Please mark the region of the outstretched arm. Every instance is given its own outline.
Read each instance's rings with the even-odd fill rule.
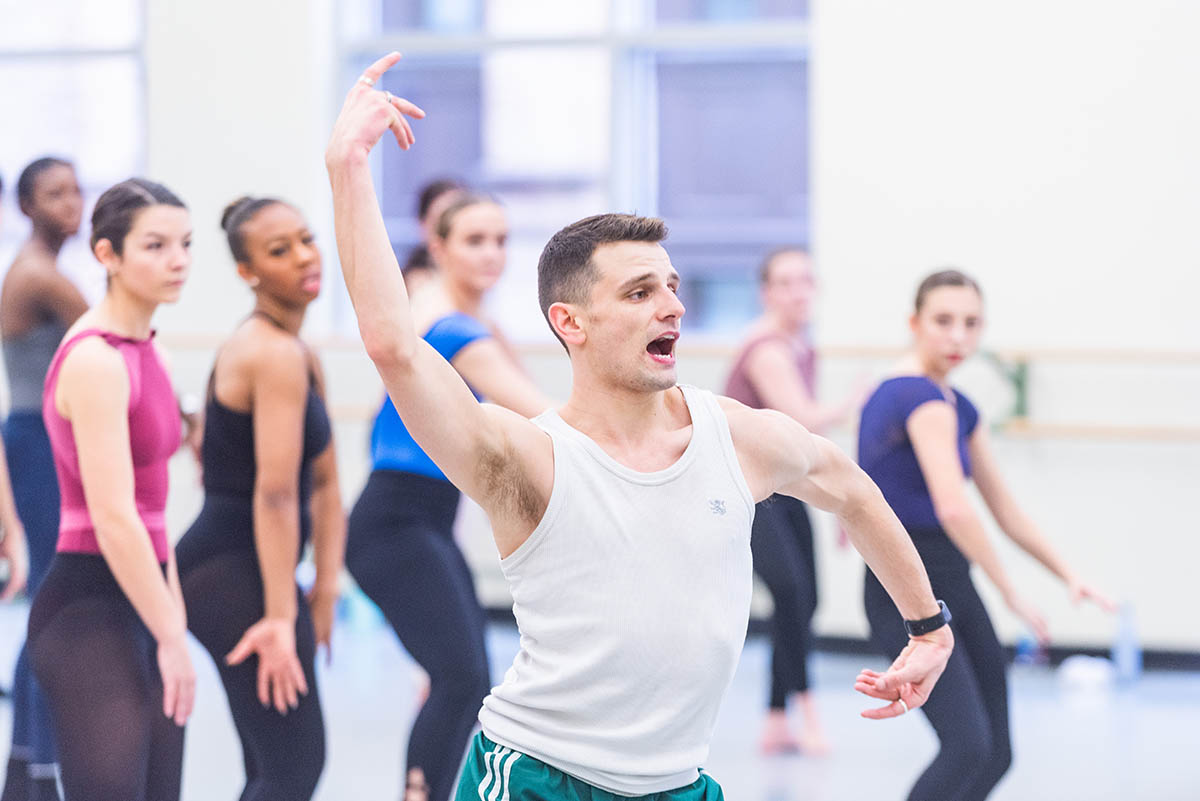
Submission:
[[[756,501],[778,491],[834,513],[905,619],[914,620],[934,616],[939,610],[923,565],[907,533],[869,477],[831,442],[812,434],[788,416],[769,410],[752,410],[729,399],[722,399],[743,471]],[[948,626],[912,640],[886,673],[862,672],[856,683],[857,691],[890,702],[887,706],[865,711],[863,716],[877,719],[900,715],[923,704],[943,671],[953,646],[953,636]]]
[[[378,205],[368,164],[368,153],[389,129],[404,150],[415,141],[404,115],[421,118],[425,113],[409,102],[371,88],[401,56],[395,52],[372,64],[348,94],[325,154],[333,193],[335,225],[340,262],[366,349],[408,431],[455,485],[482,505],[492,519],[501,553],[523,542],[544,509],[552,481],[553,461],[548,438],[533,424],[511,412],[479,405],[455,369],[416,334],[406,289]]]
[[[991,448],[990,437],[985,426],[978,425],[968,441],[968,445],[975,484],[1001,530],[1014,542],[1038,561],[1066,584],[1073,600],[1077,602],[1086,599],[1093,601],[1108,611],[1116,609],[1113,602],[1084,581],[1072,570],[1047,538],[1016,502],[1003,479]]]
[[[1049,631],[1041,612],[1025,599],[1011,580],[985,529],[982,521],[967,497],[967,481],[962,468],[957,445],[958,422],[954,408],[944,401],[930,401],[919,406],[909,415],[906,426],[924,480],[928,488],[936,516],[951,540],[972,564],[978,564],[998,590],[1011,610],[1026,622],[1041,642],[1049,642]]]

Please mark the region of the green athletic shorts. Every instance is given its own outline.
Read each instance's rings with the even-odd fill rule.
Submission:
[[[648,795],[633,797],[616,794],[593,786],[529,756],[498,745],[479,732],[473,740],[464,765],[455,800],[456,801],[724,801],[722,790],[715,780],[703,773],[690,785]]]

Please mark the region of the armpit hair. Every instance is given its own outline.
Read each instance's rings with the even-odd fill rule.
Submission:
[[[505,436],[499,447],[494,449],[485,449],[481,452],[478,465],[479,477],[487,497],[493,499],[494,508],[501,513],[536,525],[542,511],[539,498],[526,472],[520,468],[515,447]]]

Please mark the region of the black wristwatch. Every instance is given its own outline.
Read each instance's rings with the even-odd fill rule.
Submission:
[[[917,620],[904,620],[904,625],[909,637],[917,637],[934,631],[949,623],[952,617],[944,601],[938,599],[939,612],[931,617]]]

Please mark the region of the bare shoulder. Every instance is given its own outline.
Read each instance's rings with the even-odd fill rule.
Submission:
[[[130,388],[129,377],[124,358],[118,350],[99,336],[90,336],[75,344],[64,358],[59,370],[56,398],[56,407],[69,418],[83,406],[91,407],[108,406],[103,400],[116,402],[123,406],[128,403]],[[104,391],[95,391],[101,386]]]
[[[222,355],[229,359],[232,367],[244,373],[252,380],[260,377],[267,380],[288,380],[306,379],[309,366],[309,358],[307,348],[298,338],[268,323],[252,318],[238,328],[223,347]]]
[[[754,409],[728,397],[718,396],[718,402],[725,413],[734,447],[745,476],[756,499],[767,497],[779,487],[794,482],[804,475],[815,461],[816,449],[816,437],[790,416],[771,409]]]

